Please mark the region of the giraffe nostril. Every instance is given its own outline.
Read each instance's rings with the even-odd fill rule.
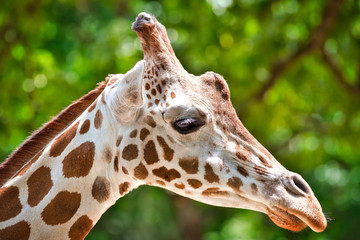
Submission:
[[[304,183],[304,180],[299,178],[299,177],[295,175],[295,176],[292,177],[292,179],[296,187],[297,187],[304,192],[304,193],[309,194],[309,190],[306,183]]]
[[[291,194],[295,195],[296,196],[304,196],[312,194],[310,188],[306,182],[300,175],[296,174],[288,177],[286,181],[284,182],[286,190]]]

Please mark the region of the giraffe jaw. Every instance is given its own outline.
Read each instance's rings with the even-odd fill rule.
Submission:
[[[295,210],[287,209],[282,208],[273,206],[271,209],[267,207],[267,214],[272,221],[278,226],[289,230],[297,232],[302,230],[309,226],[312,230],[316,232],[320,232],[324,231],[327,226],[327,222],[325,217],[321,211],[315,216],[309,215],[311,214],[306,214],[306,211]]]

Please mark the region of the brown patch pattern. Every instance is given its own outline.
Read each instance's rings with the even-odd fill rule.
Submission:
[[[150,131],[146,128],[142,128],[140,132],[140,138],[143,142],[144,141],[146,137],[150,134]]]
[[[156,183],[160,185],[161,186],[165,187],[166,186],[165,182],[164,182],[160,180],[156,180]]]
[[[179,165],[186,173],[191,174],[196,174],[198,172],[198,168],[199,162],[197,157],[187,157],[185,158],[181,158],[179,161]]]
[[[83,123],[79,131],[80,134],[84,134],[87,133],[90,127],[90,120],[88,119],[86,119]]]
[[[74,216],[80,205],[81,199],[81,195],[76,192],[60,191],[51,201],[44,209],[41,214],[43,221],[48,225],[55,225],[62,224],[70,220]]]
[[[52,157],[56,157],[60,155],[75,136],[79,123],[78,121],[77,123],[72,126],[65,132],[55,139],[54,143],[51,146],[49,155]]]
[[[122,170],[124,174],[128,175],[129,174],[128,170],[124,167],[122,167]]]
[[[95,154],[95,144],[92,142],[87,141],[79,146],[73,150],[64,158],[63,163],[63,173],[64,177],[68,178],[73,177],[82,177],[87,176],[91,169],[92,168]]]
[[[118,156],[115,156],[114,161],[114,171],[117,172],[119,171],[118,160]]]
[[[267,170],[265,170],[267,169],[261,166],[255,166],[254,168],[256,172],[260,175],[267,176],[268,174]]]
[[[151,140],[145,145],[144,150],[144,159],[146,162],[146,163],[150,165],[155,163],[159,161],[159,159],[154,142]]]
[[[5,221],[12,218],[16,216],[21,212],[22,208],[19,197],[19,191],[18,187],[12,186],[8,187],[4,187],[0,189],[0,205],[1,207],[0,222]]]
[[[125,147],[124,148],[122,152],[122,158],[126,160],[130,161],[137,158],[138,156],[139,151],[138,150],[137,145],[133,144],[130,144]]]
[[[25,221],[21,221],[17,223],[13,225],[12,225],[0,230],[0,239],[3,240],[25,240],[29,239],[31,230],[30,227],[29,223]]]
[[[196,189],[202,186],[202,185],[201,181],[194,179],[188,179],[187,181],[189,185],[195,189]]]
[[[250,151],[249,153],[246,149],[242,149],[242,150],[239,148],[237,148],[236,153],[237,158],[240,160],[244,161],[248,161],[250,156],[251,156]]]
[[[215,188],[209,188],[203,191],[202,194],[203,196],[208,197],[229,197],[229,193],[225,191],[219,191],[221,190],[217,187],[213,187]]]
[[[245,177],[249,176],[249,175],[246,169],[238,165],[237,167],[237,171],[243,176]]]
[[[103,160],[104,158],[107,163],[111,163],[111,162],[113,155],[111,149],[109,147],[105,147],[103,154]]]
[[[119,186],[119,192],[121,196],[125,194],[129,191],[130,187],[130,183],[128,182],[123,182],[125,183],[121,183]]]
[[[134,177],[140,180],[144,180],[148,175],[148,172],[144,165],[142,163],[138,163],[140,164],[134,168]]]
[[[37,206],[38,203],[47,195],[51,188],[52,188],[53,184],[51,177],[51,169],[48,167],[43,166],[39,168],[29,177],[27,181],[28,189],[28,201],[27,199],[28,204],[32,207]]]
[[[168,161],[171,161],[173,158],[174,154],[174,150],[170,148],[168,144],[166,142],[161,136],[157,136],[157,139],[159,144],[162,148],[164,153],[163,154],[164,159]]]
[[[148,124],[150,127],[155,128],[156,127],[156,123],[153,118],[154,117],[148,116],[147,116],[145,120],[146,124]]]
[[[136,138],[137,134],[137,129],[135,129],[130,133],[129,137],[132,138]]]
[[[95,115],[94,124],[95,128],[98,129],[101,127],[103,119],[103,116],[100,110],[99,108]]]
[[[68,235],[71,240],[80,240],[84,239],[93,226],[93,222],[87,215],[83,215],[75,221],[75,222],[71,227],[69,231]]]
[[[174,92],[170,92],[172,93],[170,94],[172,99],[176,98],[176,94]]]
[[[213,169],[209,163],[206,163],[205,168],[205,173],[204,178],[210,183],[216,182],[219,183],[219,177],[213,170]]]
[[[240,188],[243,184],[240,178],[236,177],[231,177],[233,178],[228,179],[227,185],[233,189],[235,193],[239,194],[243,194],[243,193],[240,189]]]
[[[180,189],[184,189],[185,187],[186,186],[182,183],[178,183],[180,184],[176,183],[174,184],[176,188]]]
[[[165,167],[161,167],[157,169],[153,169],[152,171],[154,175],[163,179],[168,182],[170,182],[175,179],[181,177],[180,173],[175,169],[169,169],[169,170]]]
[[[110,182],[103,176],[97,176],[93,184],[92,189],[92,196],[100,203],[102,203],[106,201],[110,196]]]
[[[119,147],[123,138],[124,137],[120,136],[117,138],[116,145],[118,147]]]

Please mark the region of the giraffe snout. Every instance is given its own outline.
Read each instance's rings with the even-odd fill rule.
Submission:
[[[147,13],[143,12],[142,12],[138,14],[135,21],[132,25],[132,29],[133,31],[137,31],[142,28],[146,26],[147,25],[154,25],[155,23],[151,15]]]

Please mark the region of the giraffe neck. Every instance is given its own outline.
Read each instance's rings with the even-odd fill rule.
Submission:
[[[125,169],[121,166],[119,145],[121,144],[121,132],[126,132],[126,126],[119,126],[106,103],[104,93],[63,132],[56,137],[13,178],[8,181],[0,190],[5,192],[1,197],[0,202],[7,201],[7,205],[11,208],[8,213],[0,214],[0,229],[6,229],[1,234],[12,234],[5,231],[20,232],[30,235],[30,239],[49,239],[54,236],[64,239],[73,239],[82,238],[88,233],[104,212],[120,198],[137,185],[128,175],[124,174]],[[13,225],[13,228],[6,228]]]

